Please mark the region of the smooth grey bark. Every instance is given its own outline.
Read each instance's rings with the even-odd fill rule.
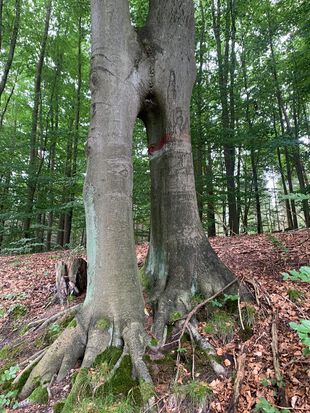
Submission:
[[[91,105],[91,122],[87,145],[88,164],[84,190],[87,236],[88,278],[87,293],[83,306],[77,317],[77,326],[66,330],[52,346],[32,372],[20,396],[25,398],[35,385],[35,377],[41,377],[42,382],[48,382],[55,373],[60,381],[78,358],[83,358],[82,367],[89,367],[97,355],[110,345],[121,346],[130,354],[136,376],[146,381],[152,381],[142,358],[148,339],[144,329],[144,306],[142,293],[138,278],[133,227],[132,204],[133,169],[132,162],[132,135],[136,118],[140,117],[146,125],[149,142],[152,194],[152,223],[150,249],[146,273],[150,281],[155,312],[155,334],[161,341],[164,328],[172,311],[186,312],[189,308],[191,295],[197,291],[209,294],[233,280],[234,276],[219,260],[209,244],[201,225],[197,208],[189,127],[189,108],[193,84],[195,79],[193,4],[191,0],[152,0],[146,27],[136,31],[130,23],[128,0],[92,0]],[[97,323],[103,319],[109,327],[103,330]]]
[[[197,207],[190,142],[189,108],[193,84],[195,78],[193,5],[191,1],[180,2],[159,0],[151,3],[149,18],[146,27],[146,33],[153,33],[148,39],[149,48],[155,52],[152,88],[152,92],[140,115],[146,126],[149,142],[151,178],[151,233],[150,248],[145,272],[151,287],[155,316],[154,333],[160,340],[163,335],[163,330],[172,312],[177,311],[183,313],[188,310],[192,294],[199,291],[207,295],[222,287],[233,279],[233,274],[221,263],[212,249],[201,226]]]

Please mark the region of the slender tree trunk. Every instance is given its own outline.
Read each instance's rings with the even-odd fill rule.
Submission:
[[[258,180],[257,163],[255,154],[255,150],[252,146],[250,150],[251,161],[251,165],[253,178],[254,190],[255,202],[256,212],[257,230],[258,234],[263,233],[263,229],[260,199]],[[248,86],[248,81],[246,61],[246,50],[243,50],[241,56],[242,69],[243,75],[244,85],[246,92],[246,118],[248,125],[248,132],[252,140],[253,138],[253,121],[250,114],[250,94]]]
[[[278,147],[277,150],[277,155],[279,167],[283,189],[284,195],[288,196],[288,193],[285,179],[281,157],[280,149]],[[288,228],[291,229],[293,228],[293,222],[291,208],[290,203],[288,199],[285,199],[286,209],[287,218]]]
[[[2,77],[0,83],[0,100],[1,102],[1,97],[4,91],[7,81],[12,64],[14,57],[15,50],[20,23],[21,0],[16,0],[15,5],[15,17],[13,29],[11,39],[9,51],[7,59],[5,65]],[[1,13],[0,16],[0,20],[2,20],[2,8],[3,4],[1,0],[0,9]],[[2,23],[1,25],[0,32],[1,34],[2,32]]]
[[[82,55],[81,51],[82,41],[82,20],[79,16],[78,27],[79,36],[78,39],[78,48],[77,69],[78,69],[76,97],[75,108],[74,133],[72,145],[71,163],[72,163],[70,174],[70,178],[75,179],[77,170],[77,154],[79,139],[80,115],[81,90],[82,82]],[[71,206],[65,214],[64,225],[64,244],[70,244],[72,224],[73,214],[73,207]],[[75,197],[74,190],[71,189],[69,192],[69,202],[73,204]],[[73,181],[71,185],[73,185]]]
[[[229,47],[231,39],[234,48],[234,34],[235,16],[232,12],[233,3],[229,0],[227,2],[225,21],[225,29],[224,36],[225,40],[224,47],[224,55],[222,50],[221,29],[221,17],[222,13],[221,6],[221,2],[218,0],[215,6],[215,0],[212,1],[211,7],[213,20],[213,29],[216,43],[218,66],[218,77],[222,111],[222,131],[225,138],[224,151],[224,155],[226,174],[227,192],[229,216],[230,235],[234,235],[239,233],[238,215],[236,202],[235,171],[235,147],[231,142],[234,132],[234,121],[232,117],[230,120],[230,115],[234,116],[233,107],[233,101],[229,110],[228,95],[233,89],[233,82],[230,86],[230,92],[228,88],[229,60]],[[231,73],[235,70],[231,68]],[[230,26],[232,23],[232,31]],[[232,51],[232,56],[235,54]],[[232,92],[230,96],[232,99]]]
[[[270,15],[268,11],[268,24],[269,44],[271,53],[272,69],[273,77],[275,88],[275,92],[278,105],[279,119],[281,127],[281,131],[283,136],[285,135],[285,127],[283,117],[284,116],[288,126],[289,124],[282,97],[278,76],[275,54],[274,49],[273,39],[273,35],[271,27]],[[294,192],[291,169],[290,160],[287,145],[284,150],[285,151],[286,165],[287,176],[289,191],[292,195]],[[293,229],[299,228],[298,227],[297,215],[296,210],[295,201],[291,198],[290,205],[291,203],[292,219]],[[287,134],[290,134],[289,130]]]
[[[216,237],[216,230],[215,207],[215,198],[213,180],[213,168],[212,151],[211,146],[212,145],[208,144],[207,153],[207,157],[208,159],[206,167],[206,171],[207,189],[207,211],[208,233],[208,237]]]
[[[3,0],[0,0],[0,52],[2,48],[3,29]]]
[[[284,148],[284,149],[286,164],[287,179],[288,183],[289,191],[292,195],[294,192],[292,176],[291,166],[289,153],[287,147]],[[291,206],[293,222],[293,228],[296,229],[298,228],[298,224],[296,208],[295,201],[294,199],[291,199]]]
[[[200,0],[199,5],[200,10],[201,14],[201,27],[199,43],[199,67],[198,71],[196,89],[197,87],[197,120],[198,126],[197,131],[198,133],[196,145],[193,147],[194,161],[194,166],[196,190],[197,199],[199,215],[201,221],[203,220],[204,198],[204,179],[203,174],[205,161],[205,144],[203,128],[202,123],[202,118],[203,110],[202,106],[203,102],[202,97],[203,73],[204,56],[205,38],[205,18],[204,7],[202,1]]]
[[[293,157],[296,171],[299,183],[301,193],[305,194],[306,190],[306,186],[304,173],[304,169],[300,154],[299,144],[298,140],[299,136],[298,134],[299,126],[296,105],[296,100],[294,96],[293,101],[293,111],[294,129],[295,145],[293,148]],[[310,215],[308,199],[307,201],[306,199],[302,201],[302,205],[304,214],[305,223],[306,227],[310,227]]]
[[[50,182],[52,183],[54,179],[56,158],[56,149],[57,139],[59,132],[59,119],[58,84],[58,80],[60,76],[62,66],[63,54],[61,53],[57,58],[56,68],[50,102],[50,123],[51,135],[49,155],[49,161],[48,165],[49,175]],[[52,241],[54,218],[55,215],[53,210],[54,204],[54,193],[53,188],[48,192],[48,196],[50,209],[47,220],[48,222],[47,239],[46,241],[47,245],[46,247],[48,251],[50,250],[52,245]],[[58,238],[57,237],[56,245],[60,245],[58,242]]]
[[[14,83],[14,84],[8,97],[5,104],[2,112],[0,116],[0,129],[2,128],[4,119],[6,113],[11,99],[14,93],[15,88],[16,84],[17,83]],[[17,79],[16,78],[15,82],[17,81]]]
[[[260,201],[259,190],[258,180],[257,165],[257,160],[255,156],[255,153],[253,149],[251,149],[251,164],[253,176],[254,189],[255,203],[256,210],[257,226],[257,230],[258,234],[262,234],[263,232],[262,218]]]
[[[10,210],[11,206],[8,202],[8,198],[10,191],[12,176],[13,166],[12,163],[6,171],[3,178],[1,177],[2,189],[0,195],[0,214],[2,214],[6,211]],[[15,150],[16,150],[16,140],[17,124],[17,120],[15,116],[14,123],[14,132],[12,135],[12,143],[10,147],[11,162],[13,162]],[[1,218],[0,225],[1,230],[0,233],[0,250],[4,241],[5,231],[5,226],[6,220]]]
[[[27,198],[25,211],[26,215],[24,222],[24,234],[27,239],[30,235],[30,229],[34,199],[40,170],[41,164],[40,162],[38,167],[37,150],[38,145],[37,138],[38,119],[41,96],[41,89],[42,73],[49,27],[51,14],[52,0],[47,0],[46,7],[45,25],[40,47],[39,58],[36,69],[34,93],[34,101],[32,113],[32,125],[30,141],[29,167],[28,170],[27,193]]]

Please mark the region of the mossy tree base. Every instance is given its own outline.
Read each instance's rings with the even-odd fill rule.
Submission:
[[[117,402],[120,398],[127,400],[130,393],[130,403],[142,405],[145,399],[146,388],[152,388],[152,379],[142,358],[148,339],[141,323],[132,323],[124,327],[121,335],[117,335],[118,331],[111,326],[111,321],[107,318],[100,318],[95,322],[88,322],[88,331],[84,328],[85,318],[80,315],[75,321],[70,323],[67,327],[51,346],[31,372],[29,377],[25,377],[19,397],[21,399],[37,396],[38,389],[47,388],[54,379],[61,381],[71,369],[75,367],[77,361],[82,359],[82,367],[76,379],[71,392],[63,408],[64,412],[74,411],[71,406],[79,399],[105,398],[112,395]],[[121,344],[118,348],[112,347],[113,343]],[[143,393],[139,390],[143,382]]]

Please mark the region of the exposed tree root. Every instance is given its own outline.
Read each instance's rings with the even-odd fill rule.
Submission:
[[[131,323],[122,329],[121,336],[118,328],[112,327],[113,324],[94,322],[86,321],[82,314],[78,314],[75,321],[69,325],[50,347],[48,348],[46,352],[38,355],[26,368],[22,373],[28,372],[32,370],[26,382],[23,387],[19,396],[21,400],[26,398],[40,385],[47,389],[50,395],[50,385],[54,380],[61,381],[76,364],[78,360],[82,360],[82,368],[88,368],[92,366],[97,356],[105,351],[108,347],[117,343],[123,345],[123,353],[114,366],[108,376],[107,380],[111,380],[119,368],[125,356],[129,355],[132,363],[132,372],[133,376],[142,383],[148,383],[152,386],[152,379],[144,362],[143,357],[149,338],[145,332],[142,323],[136,322]],[[152,398],[150,398],[149,403],[153,404]]]
[[[190,331],[193,337],[197,344],[200,348],[208,353],[209,360],[213,370],[217,376],[224,376],[226,375],[226,371],[224,367],[216,360],[217,356],[216,352],[214,348],[208,341],[208,340],[201,336],[198,331],[191,322],[187,326]]]
[[[28,328],[30,329],[37,330],[41,330],[48,326],[50,324],[54,322],[58,319],[62,317],[67,314],[70,314],[75,315],[79,309],[81,305],[82,304],[78,304],[78,305],[65,309],[47,318],[45,318],[33,321],[28,324]]]
[[[26,360],[26,364],[28,361],[29,363],[16,377],[13,382],[12,381],[13,386],[18,388],[24,377],[27,376],[28,372],[30,374],[31,371],[34,367],[43,357],[47,349],[43,349],[36,353],[36,357]]]

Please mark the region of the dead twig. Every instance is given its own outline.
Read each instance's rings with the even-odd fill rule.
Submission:
[[[47,318],[36,320],[28,324],[29,329],[37,330],[41,330],[43,329],[50,324],[60,318],[69,313],[74,313],[75,315],[80,307],[80,304],[77,304],[76,306],[70,307],[59,312]]]
[[[233,281],[228,284],[212,296],[195,306],[188,314],[183,325],[179,339],[179,341],[181,340],[186,330],[187,326],[194,314],[195,314],[203,307],[209,302],[211,301],[221,294],[239,280],[235,279]]]
[[[254,290],[254,294],[253,294],[255,298],[256,302],[257,305],[260,306],[260,303],[258,290],[257,285],[254,281],[247,279],[244,280],[244,281],[252,286]]]
[[[287,405],[288,403],[286,399],[286,395],[285,392],[283,379],[280,368],[279,356],[278,347],[278,331],[277,327],[278,321],[278,314],[275,310],[273,313],[272,325],[271,328],[272,337],[271,348],[272,346],[273,364],[275,372],[275,377],[278,389],[279,399],[281,405]]]
[[[177,364],[178,366],[175,381],[176,383],[178,379],[179,371],[180,354],[182,346],[181,341],[187,328],[189,330],[199,346],[203,349],[208,351],[210,358],[210,363],[213,369],[217,375],[225,375],[225,370],[222,365],[216,362],[214,357],[216,356],[215,350],[208,341],[204,340],[194,326],[190,324],[190,321],[196,312],[197,312],[209,302],[221,294],[231,286],[239,280],[235,279],[212,296],[197,305],[190,311],[186,317],[181,330],[180,335],[178,339],[177,360]]]
[[[283,298],[288,302],[294,306],[295,306],[298,311],[302,317],[306,319],[307,318],[308,318],[307,316],[301,308],[295,303],[288,298],[283,295],[280,296]]]
[[[224,375],[225,377],[226,372],[225,368],[219,363],[216,360],[216,356],[217,356],[216,352],[214,348],[208,341],[208,340],[201,336],[197,329],[190,323],[188,326],[192,334],[192,335],[196,342],[199,347],[207,352],[209,356],[209,360],[212,367],[215,373],[219,376]]]
[[[240,294],[238,290],[238,310],[240,322],[242,330],[246,330],[245,329],[243,321],[241,308],[240,299]]]
[[[240,355],[238,356],[237,361],[237,367],[236,378],[234,384],[232,400],[231,401],[228,409],[228,413],[236,413],[237,411],[240,394],[240,389],[244,378],[245,366],[246,355],[243,351],[243,347]]]

